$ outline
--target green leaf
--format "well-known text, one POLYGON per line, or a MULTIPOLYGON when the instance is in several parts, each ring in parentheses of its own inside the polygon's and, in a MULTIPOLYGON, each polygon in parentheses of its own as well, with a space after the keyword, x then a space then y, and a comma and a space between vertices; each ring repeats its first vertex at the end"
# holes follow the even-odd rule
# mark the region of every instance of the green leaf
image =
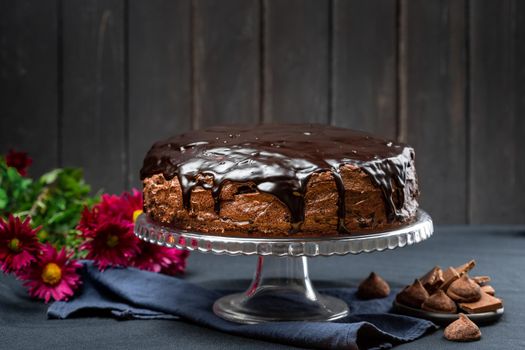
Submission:
POLYGON ((40 177, 40 182, 44 184, 50 184, 56 181, 57 178, 62 171, 63 173, 63 169, 58 168, 44 174, 40 177))
POLYGON ((0 209, 5 209, 8 203, 8 198, 6 192, 1 187, 0 190, 0 209))
POLYGON ((21 176, 18 172, 16 168, 12 167, 8 167, 7 170, 7 177, 9 181, 14 182, 15 182, 22 177, 21 176))
MULTIPOLYGON (((84 206, 90 207, 99 201, 100 193, 90 197, 90 186, 84 182, 82 169, 74 168, 62 168, 54 169, 41 176, 37 181, 22 176, 13 168, 7 166, 0 156, 0 214, 13 213, 24 216, 31 215, 33 227, 43 226, 38 239, 44 242, 50 242, 58 248, 65 247, 73 249, 83 241, 76 228, 81 216, 84 206)), ((85 256, 85 252, 80 252, 77 248, 76 257, 85 256)))

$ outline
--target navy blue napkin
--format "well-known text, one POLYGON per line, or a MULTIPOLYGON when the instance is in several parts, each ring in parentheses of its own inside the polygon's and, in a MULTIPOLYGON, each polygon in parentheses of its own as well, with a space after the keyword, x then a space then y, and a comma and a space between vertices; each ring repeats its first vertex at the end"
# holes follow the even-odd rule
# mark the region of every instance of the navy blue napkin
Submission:
POLYGON ((178 278, 139 270, 132 268, 114 268, 101 272, 91 262, 85 262, 83 272, 83 288, 74 299, 68 302, 55 302, 48 308, 48 317, 61 319, 77 316, 96 316, 107 315, 121 319, 183 319, 197 324, 237 335, 310 348, 335 349, 351 349, 388 348, 396 344, 412 341, 437 327, 430 321, 388 313, 391 308, 394 292, 387 298, 366 301, 358 299, 355 295, 355 288, 333 288, 319 291, 322 293, 338 297, 348 302, 352 315, 337 322, 287 322, 265 323, 254 325, 243 325, 230 322, 217 317, 212 310, 213 303, 226 292, 206 289, 178 278))

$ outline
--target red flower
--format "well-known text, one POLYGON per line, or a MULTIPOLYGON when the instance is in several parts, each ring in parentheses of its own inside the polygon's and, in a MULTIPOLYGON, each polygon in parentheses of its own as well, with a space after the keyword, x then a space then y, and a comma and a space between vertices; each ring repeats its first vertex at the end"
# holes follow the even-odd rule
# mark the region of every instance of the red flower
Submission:
POLYGON ((16 217, 10 214, 7 222, 0 218, 0 270, 7 273, 13 272, 18 273, 36 259, 40 246, 36 234, 40 228, 32 229, 30 225, 30 218, 28 217, 23 221, 16 217))
POLYGON ((101 201, 96 207, 98 213, 102 219, 109 217, 123 217, 125 213, 124 203, 120 196, 116 195, 104 194, 101 197, 101 201))
POLYGON ((25 281, 24 284, 28 289, 29 294, 33 297, 44 299, 47 304, 52 297, 55 301, 66 300, 73 295, 76 289, 81 285, 82 281, 76 271, 82 265, 74 260, 69 260, 72 254, 68 254, 63 247, 59 252, 50 244, 48 243, 42 246, 42 250, 37 262, 33 264, 21 277, 25 281))
POLYGON ((81 219, 77 228, 84 233, 91 231, 96 228, 99 224, 115 218, 119 218, 131 223, 134 221, 134 217, 142 210, 142 193, 135 189, 133 189, 131 193, 125 192, 121 196, 115 195, 103 194, 101 198, 101 202, 96 205, 90 210, 86 207, 82 213, 81 219))
POLYGON ((81 214, 81 218, 78 225, 77 224, 77 229, 81 231, 85 235, 91 234, 95 230, 99 224, 99 214, 98 205, 96 205, 91 211, 88 207, 84 207, 84 208, 81 214))
POLYGON ((163 247, 143 242, 134 236, 133 229, 135 219, 142 211, 142 193, 134 189, 131 193, 124 192, 121 196, 104 194, 101 201, 90 210, 85 208, 77 228, 82 232, 82 236, 86 239, 80 248, 88 251, 87 258, 95 260, 101 270, 113 265, 127 266, 131 265, 141 269, 173 275, 182 273, 185 268, 185 262, 188 252, 163 247))
POLYGON ((25 176, 27 175, 27 171, 28 167, 32 164, 32 160, 26 152, 17 152, 11 148, 6 156, 6 162, 7 166, 16 168, 20 175, 25 176))
POLYGON ((171 275, 175 275, 183 273, 186 266, 186 259, 188 255, 188 251, 165 247, 143 241, 140 241, 139 245, 140 249, 140 253, 135 258, 132 265, 142 270, 146 270, 156 272, 160 272, 171 275))
POLYGON ((134 212, 138 210, 142 210, 142 193, 135 189, 133 189, 131 193, 125 192, 120 196, 104 194, 102 197, 101 202, 98 206, 99 216, 104 217, 110 216, 113 217, 117 216, 132 223, 134 212))
POLYGON ((115 265, 127 266, 132 258, 139 252, 138 244, 138 240, 133 233, 133 225, 123 220, 116 218, 99 223, 93 230, 83 231, 82 235, 86 240, 79 248, 88 251, 86 258, 94 260, 102 271, 107 267, 115 265))
POLYGON ((173 276, 178 275, 184 273, 186 266, 186 259, 189 255, 189 250, 180 250, 173 248, 168 248, 175 253, 172 257, 172 264, 166 267, 162 267, 161 273, 164 274, 173 276))
POLYGON ((135 221, 135 217, 138 212, 142 212, 143 206, 143 202, 142 193, 136 189, 132 189, 132 193, 125 192, 121 197, 125 203, 125 214, 124 218, 133 222, 135 221))

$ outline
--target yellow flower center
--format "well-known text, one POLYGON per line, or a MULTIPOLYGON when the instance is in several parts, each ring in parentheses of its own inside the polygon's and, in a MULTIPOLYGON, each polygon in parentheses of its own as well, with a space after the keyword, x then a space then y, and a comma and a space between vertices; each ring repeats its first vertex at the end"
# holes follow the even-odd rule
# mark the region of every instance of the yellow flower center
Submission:
POLYGON ((139 215, 143 213, 143 211, 139 209, 140 210, 135 210, 133 213, 133 221, 134 223, 137 219, 139 215))
POLYGON ((47 231, 43 230, 40 230, 37 235, 38 237, 41 241, 45 241, 48 236, 48 235, 47 231))
POLYGON ((118 245, 119 241, 119 240, 118 236, 114 235, 108 235, 106 243, 110 248, 113 248, 118 245))
POLYGON ((44 268, 41 276, 43 281, 47 284, 51 285, 55 285, 61 280, 62 274, 61 268, 56 264, 54 263, 48 263, 44 268))
POLYGON ((14 238, 9 241, 8 246, 9 249, 14 252, 19 252, 21 249, 21 244, 19 240, 20 239, 14 238))

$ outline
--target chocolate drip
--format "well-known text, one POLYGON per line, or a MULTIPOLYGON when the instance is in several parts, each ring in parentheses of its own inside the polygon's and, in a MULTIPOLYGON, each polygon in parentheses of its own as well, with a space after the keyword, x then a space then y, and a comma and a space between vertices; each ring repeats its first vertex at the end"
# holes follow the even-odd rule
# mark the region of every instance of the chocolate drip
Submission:
POLYGON ((300 229, 300 225, 304 220, 305 203, 304 199, 309 178, 313 173, 330 171, 334 178, 339 196, 338 201, 338 230, 344 233, 345 203, 345 190, 339 171, 341 165, 352 164, 359 167, 368 174, 374 184, 380 188, 384 197, 386 211, 389 221, 403 218, 404 191, 406 168, 410 163, 413 150, 405 145, 376 138, 368 134, 341 128, 312 124, 293 124, 287 125, 267 124, 250 126, 225 126, 190 132, 154 144, 146 156, 141 173, 141 179, 160 173, 168 180, 177 175, 182 188, 184 206, 189 209, 192 189, 198 185, 211 190, 215 203, 215 211, 220 212, 220 195, 222 186, 229 181, 234 182, 253 183, 259 191, 269 193, 275 196, 290 209, 292 226, 296 229, 300 229), (396 192, 394 193, 392 180, 395 184, 396 192))
POLYGON ((391 158, 381 161, 373 161, 362 165, 362 169, 369 175, 374 184, 380 188, 384 198, 387 218, 390 222, 396 219, 402 219, 403 215, 401 211, 405 201, 403 188, 405 187, 406 177, 406 167, 409 164, 404 157, 398 157, 396 158, 391 158), (397 206, 394 201, 393 180, 396 186, 397 206))

